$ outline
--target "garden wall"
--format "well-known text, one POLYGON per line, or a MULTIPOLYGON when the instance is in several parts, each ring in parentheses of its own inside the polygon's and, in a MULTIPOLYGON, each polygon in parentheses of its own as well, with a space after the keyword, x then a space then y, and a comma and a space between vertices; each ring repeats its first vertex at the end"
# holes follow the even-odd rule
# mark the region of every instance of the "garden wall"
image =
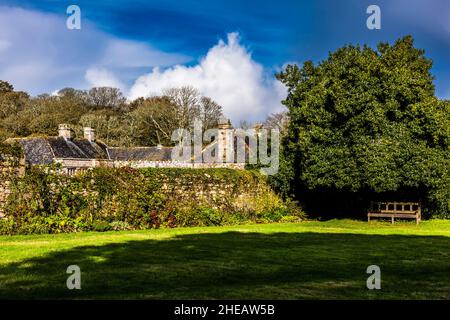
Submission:
POLYGON ((265 177, 256 171, 226 169, 148 168, 136 169, 127 167, 119 168, 93 168, 81 174, 72 176, 59 174, 53 169, 35 167, 28 168, 25 175, 15 178, 9 186, 11 193, 5 208, 5 213, 9 220, 0 227, 0 233, 6 234, 29 233, 57 233, 62 232, 143 229, 163 227, 227 225, 252 222, 298 221, 303 214, 290 203, 284 202, 268 185, 265 177))
POLYGON ((16 176, 24 175, 25 164, 23 159, 18 155, 13 154, 12 150, 4 149, 0 149, 0 218, 3 218, 4 214, 3 207, 7 197, 10 193, 10 187, 11 179, 16 176))

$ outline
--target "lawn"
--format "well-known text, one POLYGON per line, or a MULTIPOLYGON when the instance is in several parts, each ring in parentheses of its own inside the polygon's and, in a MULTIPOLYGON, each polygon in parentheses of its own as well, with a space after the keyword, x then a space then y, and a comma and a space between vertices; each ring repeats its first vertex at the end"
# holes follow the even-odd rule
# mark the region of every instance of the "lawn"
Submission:
POLYGON ((325 222, 305 222, 294 224, 276 224, 223 227, 188 228, 119 232, 0 237, 0 298, 36 298, 169 299, 450 299, 450 221, 424 221, 418 226, 413 222, 391 224, 383 222, 368 222, 345 220, 333 220, 325 222), (367 290, 366 285, 366 267, 374 264, 381 267, 382 290, 367 290), (81 268, 81 290, 67 290, 66 285, 66 267, 74 264, 81 268))

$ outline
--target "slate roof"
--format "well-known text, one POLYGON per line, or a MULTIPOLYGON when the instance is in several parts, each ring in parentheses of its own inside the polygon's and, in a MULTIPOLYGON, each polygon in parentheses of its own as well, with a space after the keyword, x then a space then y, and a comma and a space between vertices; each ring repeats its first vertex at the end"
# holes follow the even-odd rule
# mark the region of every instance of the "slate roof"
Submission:
POLYGON ((91 142, 86 139, 72 140, 67 140, 63 138, 59 137, 51 137, 46 139, 51 146, 54 156, 57 158, 64 158, 87 159, 108 159, 107 150, 106 152, 107 146, 99 142, 91 142))
POLYGON ((23 138, 9 139, 9 142, 17 142, 22 146, 26 162, 32 165, 47 165, 52 163, 55 158, 91 159, 108 159, 107 146, 99 142, 91 142, 85 139, 81 139, 67 140, 61 137, 31 137, 29 138, 23 138))
POLYGON ((173 148, 169 147, 136 147, 130 148, 116 147, 108 148, 108 152, 111 160, 124 161, 171 161, 171 154, 173 148))
MULTIPOLYGON (((129 148, 123 147, 108 147, 99 141, 93 142, 86 139, 67 139, 63 137, 29 137, 25 138, 16 138, 8 139, 7 142, 12 143, 18 143, 22 146, 26 163, 33 165, 47 165, 52 163, 56 159, 91 159, 120 161, 172 161, 172 153, 173 147, 133 147, 129 148)), ((211 152, 212 148, 217 144, 216 140, 203 149, 201 153, 211 152)), ((237 139, 235 136, 234 143, 234 150, 237 151, 237 139)), ((248 146, 245 142, 246 152, 248 154, 248 146)))
POLYGON ((37 165, 38 164, 43 165, 47 165, 52 163, 54 157, 50 146, 47 142, 45 138, 29 138, 27 139, 18 139, 14 141, 18 142, 22 146, 25 157, 26 162, 33 165, 37 165))

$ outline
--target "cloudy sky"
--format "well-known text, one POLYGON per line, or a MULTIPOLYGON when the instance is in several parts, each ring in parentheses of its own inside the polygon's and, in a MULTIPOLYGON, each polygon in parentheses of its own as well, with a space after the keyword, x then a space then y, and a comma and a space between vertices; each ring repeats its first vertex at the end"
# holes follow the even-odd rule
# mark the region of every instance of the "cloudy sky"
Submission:
POLYGON ((113 86, 121 88, 128 98, 158 94, 167 87, 192 85, 224 106, 225 113, 234 120, 261 120, 269 113, 281 110, 280 100, 285 96, 285 90, 274 78, 274 74, 287 63, 311 59, 316 62, 326 58, 329 52, 349 43, 366 43, 372 46, 381 41, 392 41, 407 34, 413 34, 417 46, 425 49, 427 56, 433 60, 437 96, 450 99, 450 0, 381 0, 304 1, 226 0, 216 1, 194 0, 172 1, 164 0, 144 1, 120 0, 116 1, 0 0, 0 79, 9 81, 19 90, 24 90, 34 95, 53 92, 63 87, 88 88, 94 86, 113 86), (381 7, 382 30, 370 30, 366 28, 367 6, 377 4, 381 7), (81 30, 66 29, 67 7, 76 3, 81 9, 81 30))

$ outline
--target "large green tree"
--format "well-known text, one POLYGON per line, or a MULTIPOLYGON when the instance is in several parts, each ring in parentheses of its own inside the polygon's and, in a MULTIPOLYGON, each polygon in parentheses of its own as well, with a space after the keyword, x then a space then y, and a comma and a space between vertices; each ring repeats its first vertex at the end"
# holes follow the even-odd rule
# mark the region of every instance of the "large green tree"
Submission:
POLYGON ((446 214, 449 210, 450 188, 450 105, 448 101, 441 101, 435 97, 434 79, 431 73, 432 61, 425 57, 424 51, 414 47, 412 37, 407 36, 390 45, 386 43, 380 43, 376 49, 350 45, 331 53, 327 59, 315 65, 312 61, 305 62, 301 68, 295 65, 290 65, 276 77, 288 87, 288 96, 284 103, 288 108, 290 119, 288 133, 283 142, 283 161, 278 179, 288 184, 288 190, 298 196, 303 192, 325 190, 336 193, 366 194, 368 198, 376 198, 376 194, 390 193, 399 197, 409 193, 426 202, 429 209, 436 214, 446 214))

